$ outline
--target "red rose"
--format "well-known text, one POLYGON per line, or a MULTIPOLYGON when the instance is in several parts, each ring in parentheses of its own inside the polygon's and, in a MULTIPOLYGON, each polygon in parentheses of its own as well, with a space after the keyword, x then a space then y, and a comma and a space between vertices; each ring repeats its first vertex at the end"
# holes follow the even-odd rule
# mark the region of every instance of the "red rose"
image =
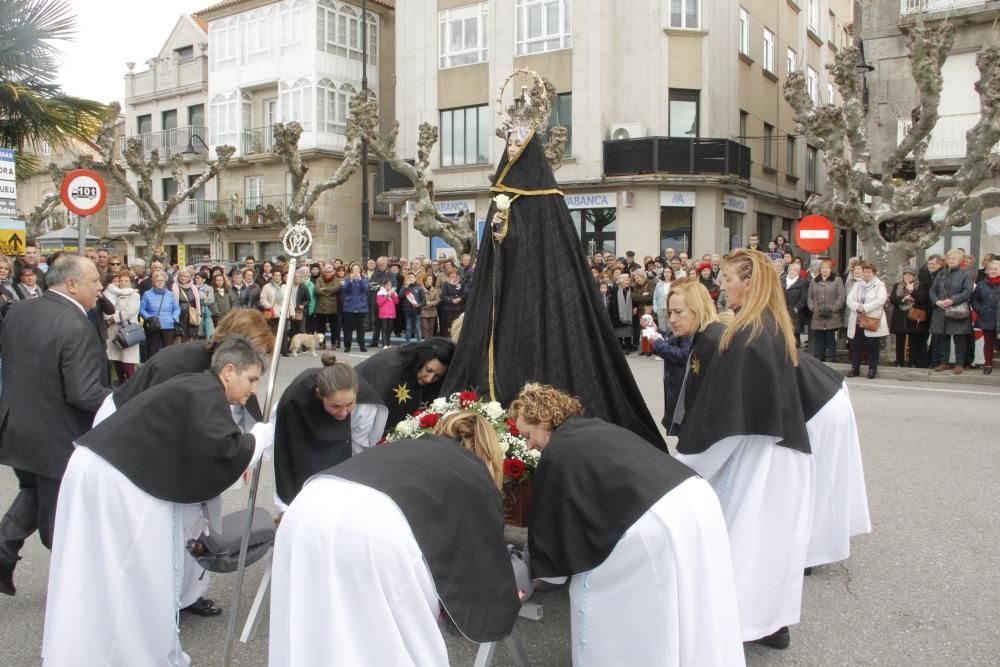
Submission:
POLYGON ((460 404, 464 407, 469 407, 470 405, 478 400, 478 395, 473 391, 466 392, 462 392, 459 394, 460 404))
POLYGON ((516 437, 520 437, 520 432, 516 425, 516 420, 509 418, 507 418, 506 422, 508 426, 509 432, 512 436, 516 437))
POLYGON ((526 470, 526 466, 522 461, 515 459, 505 459, 503 466, 504 475, 511 480, 519 480, 524 477, 526 470))
POLYGON ((425 409, 419 408, 413 412, 411 416, 418 417, 425 413, 425 409))
POLYGON ((420 416, 419 425, 422 428, 433 428, 438 422, 440 418, 439 414, 431 412, 426 412, 420 416))

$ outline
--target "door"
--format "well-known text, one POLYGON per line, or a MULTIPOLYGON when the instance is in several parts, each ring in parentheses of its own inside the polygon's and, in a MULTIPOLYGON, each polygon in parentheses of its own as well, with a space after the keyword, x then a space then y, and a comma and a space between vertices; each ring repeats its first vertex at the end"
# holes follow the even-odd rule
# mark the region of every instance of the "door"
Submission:
POLYGON ((188 107, 188 126, 186 139, 194 150, 200 152, 207 149, 208 138, 205 117, 205 109, 204 104, 197 104, 188 107))
POLYGON ((177 111, 175 109, 161 112, 161 125, 163 132, 163 157, 168 157, 174 153, 183 151, 186 146, 186 141, 179 142, 177 128, 177 111), (178 143, 184 144, 178 147, 178 143))

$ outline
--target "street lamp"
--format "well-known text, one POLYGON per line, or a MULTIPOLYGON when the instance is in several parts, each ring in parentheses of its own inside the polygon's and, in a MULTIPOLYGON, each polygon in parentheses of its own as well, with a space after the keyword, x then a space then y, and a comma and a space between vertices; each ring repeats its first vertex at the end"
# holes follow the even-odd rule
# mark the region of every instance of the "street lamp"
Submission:
POLYGON ((185 149, 182 153, 182 155, 187 156, 198 155, 193 144, 194 140, 196 140, 201 143, 207 153, 210 151, 210 147, 204 141, 201 137, 195 134, 190 134, 189 136, 188 143, 185 149))
POLYGON ((867 113, 869 105, 869 93, 866 76, 869 73, 875 70, 875 67, 867 63, 865 58, 863 42, 859 40, 858 47, 858 60, 855 66, 857 72, 861 75, 862 95, 863 110, 867 113))

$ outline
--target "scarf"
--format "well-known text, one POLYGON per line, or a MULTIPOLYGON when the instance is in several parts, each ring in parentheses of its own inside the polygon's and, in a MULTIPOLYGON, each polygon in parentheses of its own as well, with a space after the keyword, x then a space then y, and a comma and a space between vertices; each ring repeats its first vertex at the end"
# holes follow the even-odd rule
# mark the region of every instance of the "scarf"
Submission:
POLYGON ((869 282, 862 279, 857 281, 858 288, 858 301, 863 304, 867 301, 867 291, 876 287, 877 279, 873 277, 869 282))
POLYGON ((789 288, 797 282, 799 278, 798 272, 794 272, 790 270, 786 273, 785 283, 787 289, 789 288))
POLYGON ((1000 286, 1000 276, 995 276, 997 277, 988 277, 987 280, 991 286, 1000 286))
POLYGON ((617 295, 619 319, 623 322, 631 321, 632 315, 632 308, 631 288, 620 287, 617 291, 617 295))

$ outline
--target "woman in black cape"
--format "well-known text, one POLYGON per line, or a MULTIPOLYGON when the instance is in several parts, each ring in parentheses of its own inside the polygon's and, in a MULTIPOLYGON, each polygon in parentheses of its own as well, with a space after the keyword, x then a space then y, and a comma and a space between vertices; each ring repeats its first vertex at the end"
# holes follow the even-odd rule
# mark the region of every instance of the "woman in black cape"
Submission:
POLYGON ((630 371, 602 307, 565 201, 543 152, 540 138, 532 131, 514 130, 509 134, 508 147, 500 162, 491 192, 511 199, 506 221, 500 218, 495 200, 491 203, 477 258, 476 276, 468 296, 463 329, 441 393, 473 389, 507 406, 528 381, 546 383, 579 397, 588 413, 627 428, 661 449, 667 449, 630 371))

